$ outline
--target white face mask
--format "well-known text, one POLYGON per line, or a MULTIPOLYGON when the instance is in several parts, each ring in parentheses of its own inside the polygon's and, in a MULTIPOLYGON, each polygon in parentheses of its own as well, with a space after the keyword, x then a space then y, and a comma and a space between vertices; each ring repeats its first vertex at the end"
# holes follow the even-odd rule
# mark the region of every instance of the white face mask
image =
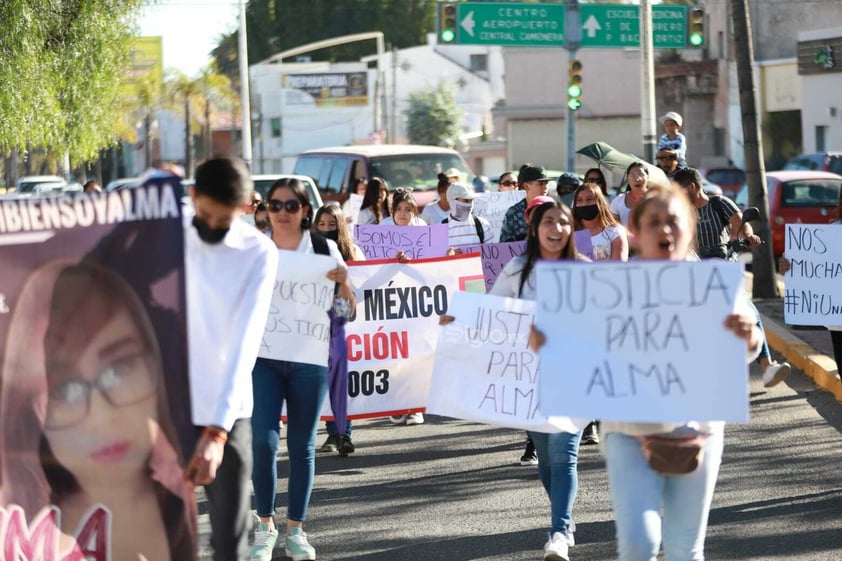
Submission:
POLYGON ((470 214, 474 203, 465 203, 460 201, 454 200, 451 205, 450 209, 450 213, 454 220, 459 221, 466 221, 470 214))

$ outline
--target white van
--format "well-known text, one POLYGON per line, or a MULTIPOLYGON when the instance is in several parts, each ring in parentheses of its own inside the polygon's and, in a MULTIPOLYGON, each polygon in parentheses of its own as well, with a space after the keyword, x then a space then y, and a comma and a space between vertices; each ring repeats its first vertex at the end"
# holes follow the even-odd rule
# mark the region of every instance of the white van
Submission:
POLYGON ((350 187, 354 179, 378 177, 385 179, 392 190, 398 187, 412 187, 417 204, 421 208, 436 198, 437 175, 453 167, 461 171, 467 181, 473 180, 473 173, 459 153, 451 149, 420 145, 359 145, 316 149, 303 152, 295 164, 294 173, 313 177, 323 199, 343 202, 348 199, 350 187))

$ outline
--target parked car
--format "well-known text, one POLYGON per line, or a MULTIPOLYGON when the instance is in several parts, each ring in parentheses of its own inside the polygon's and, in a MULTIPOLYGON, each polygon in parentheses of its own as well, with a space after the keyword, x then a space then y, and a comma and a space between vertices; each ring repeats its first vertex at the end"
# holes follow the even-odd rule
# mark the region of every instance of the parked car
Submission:
POLYGON ((451 149, 422 145, 360 145, 327 148, 305 151, 299 157, 294 168, 294 173, 310 176, 314 179, 321 195, 326 200, 337 200, 341 203, 348 199, 352 179, 380 177, 386 180, 391 190, 400 187, 413 187, 415 200, 420 209, 436 198, 437 174, 452 168, 459 170, 469 183, 473 181, 474 174, 459 153, 451 149))
POLYGON ((744 170, 736 167, 712 167, 710 168, 701 168, 700 172, 703 178, 714 184, 718 185, 723 190, 721 194, 729 198, 733 199, 737 194, 746 182, 746 176, 744 170))
POLYGON ((842 152, 807 153, 798 155, 790 159, 784 166, 784 170, 805 170, 826 171, 839 174, 842 174, 842 152))
POLYGON ((61 195, 67 183, 62 177, 54 175, 41 175, 39 176, 26 176, 19 178, 16 184, 15 197, 22 197, 52 195, 61 195))
MULTIPOLYGON (((820 171, 787 170, 766 173, 770 223, 774 256, 779 257, 784 253, 785 237, 785 225, 797 223, 826 224, 837 219, 836 210, 842 186, 842 175, 820 171)), ((748 205, 748 186, 744 185, 734 201, 743 208, 748 205)))
POLYGON ((267 198, 268 192, 272 185, 281 178, 294 178, 299 180, 304 186, 308 194, 314 212, 323 205, 323 201, 319 191, 313 178, 304 175, 282 174, 272 174, 268 175, 252 175, 255 191, 259 192, 264 200, 267 198))

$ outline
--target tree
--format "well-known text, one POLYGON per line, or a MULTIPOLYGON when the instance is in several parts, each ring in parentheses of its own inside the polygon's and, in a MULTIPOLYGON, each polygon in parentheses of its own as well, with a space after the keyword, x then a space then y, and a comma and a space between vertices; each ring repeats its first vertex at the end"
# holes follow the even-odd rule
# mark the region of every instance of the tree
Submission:
POLYGON ((67 0, 59 2, 46 2, 42 0, 0 1, 0 51, 4 59, 0 67, 0 150, 25 149, 30 145, 68 154, 75 160, 92 160, 101 148, 115 141, 120 115, 119 84, 128 64, 132 18, 144 0, 67 0))
POLYGON ((436 87, 409 94, 409 107, 405 114, 407 121, 407 132, 410 143, 432 145, 455 145, 461 130, 462 114, 455 104, 453 88, 442 82, 436 87))
MULTIPOLYGON (((398 48, 420 45, 426 43, 426 34, 435 30, 435 0, 404 0, 385 2, 381 0, 250 0, 247 7, 248 45, 249 63, 254 64, 286 49, 321 40, 349 34, 379 30, 384 32, 386 42, 398 48)), ((220 72, 228 76, 235 85, 239 83, 237 51, 237 30, 221 37, 212 54, 220 72)), ((312 60, 337 61, 357 60, 374 52, 373 44, 355 43, 334 47, 311 53, 312 60)))

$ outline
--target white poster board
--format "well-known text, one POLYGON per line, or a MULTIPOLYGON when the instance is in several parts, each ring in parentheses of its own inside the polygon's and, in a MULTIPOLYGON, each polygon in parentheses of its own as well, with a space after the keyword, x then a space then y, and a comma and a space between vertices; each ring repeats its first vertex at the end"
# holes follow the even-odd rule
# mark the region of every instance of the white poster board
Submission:
POLYGON ((748 392, 745 342, 723 327, 726 316, 733 312, 743 279, 741 264, 717 260, 698 262, 637 261, 627 263, 608 261, 593 263, 562 262, 540 262, 536 265, 538 301, 536 326, 547 336, 546 344, 541 350, 541 363, 555 365, 553 375, 540 378, 540 397, 544 413, 629 422, 748 421, 748 392))
POLYGON ((330 256, 300 253, 292 251, 279 250, 278 274, 273 291, 273 295, 266 327, 260 347, 259 356, 264 358, 327 366, 330 334, 330 320, 327 312, 333 304, 335 283, 327 279, 326 274, 337 266, 336 260, 330 256))
POLYGON ((787 224, 785 232, 785 254, 792 266, 785 276, 784 316, 786 324, 797 325, 815 325, 842 326, 842 225, 787 224))
POLYGON ((343 211, 349 224, 355 224, 357 223, 363 200, 363 195, 352 193, 349 198, 345 203, 343 207, 343 211))
POLYGON ((525 191, 505 191, 501 192, 488 192, 484 193, 474 201, 473 214, 488 220, 494 233, 494 238, 499 240, 506 212, 510 207, 519 202, 525 198, 525 191))
MULTIPOLYGON (((470 255, 419 260, 406 264, 383 260, 349 263, 349 272, 357 300, 356 318, 345 325, 348 354, 349 392, 348 415, 352 418, 385 416, 426 408, 434 357, 440 329, 437 318, 448 311, 453 295, 462 290, 485 291, 479 255, 470 255)), ((329 403, 323 410, 323 415, 330 415, 329 403)))
POLYGON ((451 300, 448 314, 456 318, 454 322, 440 329, 427 411, 431 413, 505 427, 544 432, 578 432, 590 422, 584 419, 574 420, 567 417, 548 417, 541 412, 538 388, 539 370, 539 356, 528 349, 527 343, 530 327, 534 320, 535 302, 489 295, 461 292, 451 300))

